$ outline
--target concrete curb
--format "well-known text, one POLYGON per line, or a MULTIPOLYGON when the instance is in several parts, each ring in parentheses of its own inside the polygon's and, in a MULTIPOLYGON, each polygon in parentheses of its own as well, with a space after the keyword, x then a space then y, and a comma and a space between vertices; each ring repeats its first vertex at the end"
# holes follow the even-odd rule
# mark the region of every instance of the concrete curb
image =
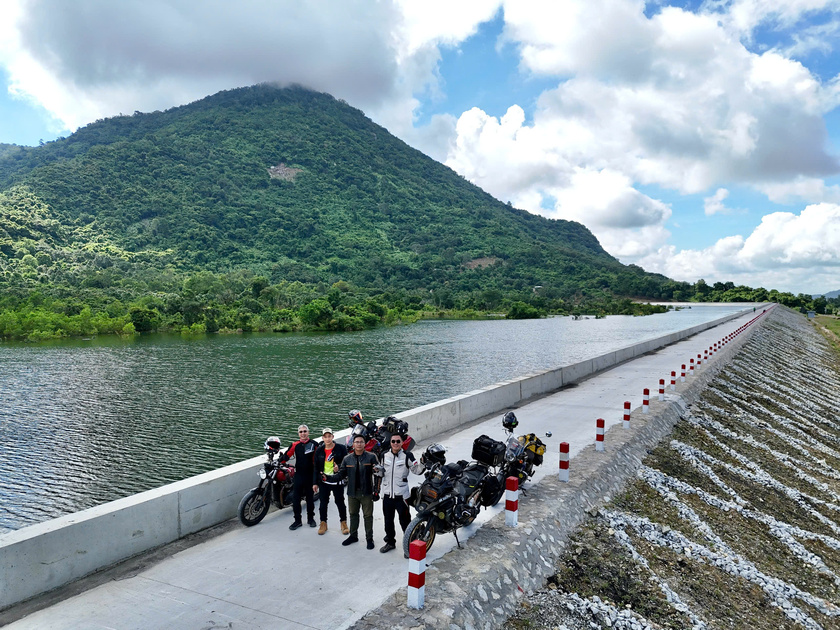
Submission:
POLYGON ((710 381, 727 365, 752 334, 752 328, 727 347, 713 362, 704 365, 691 381, 678 384, 676 393, 667 395, 665 402, 651 401, 648 415, 638 409, 631 414, 631 431, 615 425, 606 433, 606 453, 596 452, 594 446, 587 447, 573 459, 569 483, 561 483, 555 475, 547 476, 538 484, 527 489, 527 497, 520 502, 518 528, 506 528, 503 513, 490 520, 460 549, 454 549, 431 564, 426 573, 425 606, 422 611, 407 608, 405 589, 401 589, 350 627, 354 630, 373 630, 387 627, 394 630, 489 629, 501 627, 516 610, 523 596, 544 586, 546 579, 552 575, 570 536, 584 520, 589 512, 606 502, 632 478, 650 449, 666 437, 710 381))

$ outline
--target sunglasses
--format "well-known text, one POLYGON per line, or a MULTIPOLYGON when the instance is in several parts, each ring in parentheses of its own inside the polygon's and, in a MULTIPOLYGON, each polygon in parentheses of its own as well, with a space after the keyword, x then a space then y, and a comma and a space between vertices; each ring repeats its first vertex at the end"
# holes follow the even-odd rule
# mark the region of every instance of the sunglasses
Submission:
POLYGON ((298 432, 300 433, 308 433, 308 431, 302 430, 300 431, 298 432))
POLYGON ((391 440, 391 443, 394 444, 399 444, 403 441, 399 440, 391 440))

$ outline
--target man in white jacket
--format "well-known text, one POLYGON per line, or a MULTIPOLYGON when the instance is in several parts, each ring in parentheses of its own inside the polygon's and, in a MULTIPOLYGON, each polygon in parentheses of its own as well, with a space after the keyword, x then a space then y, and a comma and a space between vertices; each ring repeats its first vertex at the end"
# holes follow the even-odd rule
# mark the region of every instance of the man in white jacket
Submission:
POLYGON ((380 548, 380 552, 385 553, 396 548, 396 537, 394 519, 395 513, 399 515, 399 519, 402 530, 405 531, 411 520, 407 499, 410 493, 408 481, 409 472, 420 474, 424 471, 424 467, 421 463, 416 461, 412 453, 403 450, 403 438, 398 434, 393 434, 390 439, 390 449, 382 454, 382 463, 384 470, 380 491, 384 519, 385 533, 385 545, 380 548))

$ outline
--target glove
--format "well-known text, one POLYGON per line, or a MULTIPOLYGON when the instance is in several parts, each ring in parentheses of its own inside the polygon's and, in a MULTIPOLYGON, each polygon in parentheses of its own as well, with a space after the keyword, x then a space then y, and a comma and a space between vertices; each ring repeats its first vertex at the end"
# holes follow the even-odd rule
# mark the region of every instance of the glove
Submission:
POLYGON ((380 500, 380 496, 379 492, 374 492, 372 498, 373 501, 376 502, 380 500))

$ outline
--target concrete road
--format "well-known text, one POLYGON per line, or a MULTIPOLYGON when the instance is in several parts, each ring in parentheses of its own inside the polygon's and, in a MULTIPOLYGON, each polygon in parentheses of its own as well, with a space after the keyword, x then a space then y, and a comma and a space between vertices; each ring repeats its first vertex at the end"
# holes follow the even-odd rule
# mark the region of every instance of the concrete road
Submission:
MULTIPOLYGON (((143 629, 270 628, 274 630, 322 629, 329 630, 348 627, 399 589, 406 589, 408 564, 399 548, 385 555, 379 552, 384 534, 380 503, 376 503, 374 529, 377 548, 369 552, 363 542, 343 547, 336 508, 330 505, 329 530, 323 537, 307 526, 291 532, 292 510, 272 511, 261 524, 251 528, 239 527, 175 554, 135 574, 126 575, 34 613, 6 626, 11 630, 46 629, 143 629)), ((545 474, 557 474, 559 442, 569 442, 573 476, 575 454, 594 442, 596 418, 604 417, 608 429, 622 420, 624 401, 631 401, 633 410, 641 406, 643 388, 650 388, 652 400, 656 398, 660 377, 669 382, 671 372, 690 360, 755 316, 751 308, 741 317, 616 368, 517 408, 518 433, 536 432, 548 446, 544 463, 530 483, 537 483, 545 474)), ((469 459, 473 439, 482 433, 503 441, 505 437, 499 414, 434 439, 447 447, 448 460, 469 459)), ((458 532, 462 544, 487 520, 504 508, 504 499, 495 508, 483 511, 474 524, 458 532)), ((439 535, 427 561, 432 562, 456 546, 452 534, 439 535)), ((427 444, 421 443, 415 448, 418 455, 427 444)), ((416 485, 422 478, 411 476, 416 485)))

